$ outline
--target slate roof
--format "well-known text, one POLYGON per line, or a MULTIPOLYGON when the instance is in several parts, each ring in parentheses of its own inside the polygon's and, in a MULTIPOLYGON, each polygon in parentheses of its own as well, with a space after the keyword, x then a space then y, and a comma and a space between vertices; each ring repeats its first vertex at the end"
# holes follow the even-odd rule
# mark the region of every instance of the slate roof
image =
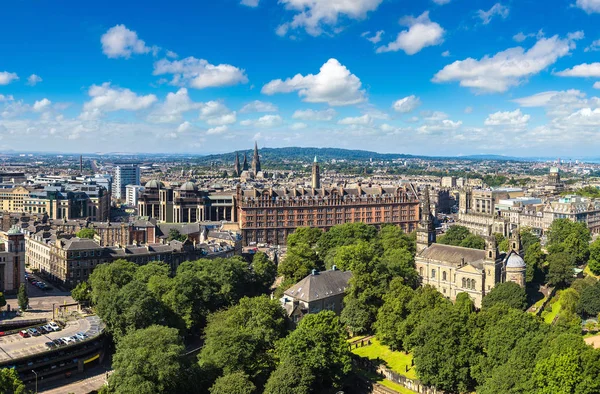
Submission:
POLYGON ((426 259, 436 260, 458 265, 464 262, 468 264, 473 263, 477 261, 484 260, 485 256, 485 250, 474 249, 456 246, 440 244, 435 243, 423 250, 419 256, 426 259))
POLYGON ((306 302, 310 302, 326 298, 344 293, 352 276, 350 271, 331 270, 309 275, 285 291, 284 294, 295 299, 306 302))
POLYGON ((98 249, 102 248, 98 243, 90 239, 73 238, 71 239, 61 239, 61 241, 65 243, 63 249, 71 251, 78 250, 83 250, 98 249))

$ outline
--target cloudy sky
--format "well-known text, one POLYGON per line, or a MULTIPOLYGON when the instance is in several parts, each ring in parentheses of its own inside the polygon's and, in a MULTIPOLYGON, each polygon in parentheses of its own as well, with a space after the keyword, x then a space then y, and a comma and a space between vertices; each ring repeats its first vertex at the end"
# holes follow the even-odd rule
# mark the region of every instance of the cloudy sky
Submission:
POLYGON ((600 155, 600 0, 504 0, 500 2, 477 0, 260 0, 82 1, 18 0, 3 3, 0 24, 0 149, 77 152, 180 152, 215 153, 250 148, 256 139, 261 147, 304 146, 355 148, 400 153, 443 155, 480 154, 575 157, 600 155))

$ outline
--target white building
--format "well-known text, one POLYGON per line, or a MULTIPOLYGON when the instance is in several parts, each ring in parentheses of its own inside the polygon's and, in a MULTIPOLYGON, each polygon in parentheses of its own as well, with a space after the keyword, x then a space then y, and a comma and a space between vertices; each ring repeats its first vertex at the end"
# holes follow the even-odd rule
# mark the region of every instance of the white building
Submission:
POLYGON ((140 185, 127 185, 126 188, 126 205, 132 207, 137 207, 138 203, 138 196, 145 191, 145 187, 140 185))
POLYGON ((112 191, 114 198, 124 201, 126 197, 126 185, 140 185, 140 171, 139 167, 135 164, 119 164, 115 169, 112 191))

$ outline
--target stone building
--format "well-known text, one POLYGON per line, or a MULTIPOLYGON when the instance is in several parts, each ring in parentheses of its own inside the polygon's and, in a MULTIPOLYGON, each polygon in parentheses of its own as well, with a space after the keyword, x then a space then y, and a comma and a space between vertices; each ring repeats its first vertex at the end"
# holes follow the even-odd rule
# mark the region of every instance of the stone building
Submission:
POLYGON ((419 220, 419 201, 416 190, 409 184, 402 187, 375 186, 337 187, 305 188, 301 187, 289 188, 253 188, 243 189, 238 185, 236 196, 237 217, 244 245, 259 243, 267 243, 277 245, 285 245, 287 237, 299 227, 314 227, 326 230, 338 224, 360 222, 377 226, 388 223, 400 226, 407 233, 415 230, 419 220))
POLYGON ((488 234, 485 238, 486 242, 484 250, 473 249, 456 246, 437 244, 433 224, 433 219, 426 205, 429 199, 427 192, 420 224, 417 234, 417 253, 415 259, 415 263, 422 285, 431 285, 446 297, 454 301, 459 293, 464 292, 468 294, 477 308, 481 307, 483 297, 493 289, 496 284, 508 281, 513 281, 521 286, 525 286, 525 264, 521 256, 522 252, 518 229, 512 235, 509 244, 511 249, 506 253, 499 253, 495 238, 491 233, 491 228, 488 228, 488 234))
POLYGON ((25 265, 25 241, 24 234, 18 227, 14 227, 5 232, 0 232, 0 291, 7 293, 16 293, 21 283, 24 283, 25 265))

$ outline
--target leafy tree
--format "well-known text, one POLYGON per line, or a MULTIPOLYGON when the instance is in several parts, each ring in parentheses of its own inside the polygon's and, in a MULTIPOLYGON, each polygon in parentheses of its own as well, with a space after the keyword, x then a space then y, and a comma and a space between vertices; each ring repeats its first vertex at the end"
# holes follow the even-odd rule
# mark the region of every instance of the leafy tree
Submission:
POLYGON ((582 312, 584 315, 593 317, 597 316, 600 312, 600 282, 597 282, 595 285, 587 287, 582 291, 580 297, 578 310, 582 312))
POLYGON ((237 256, 232 258, 202 259, 192 262, 187 262, 180 265, 177 271, 177 275, 196 275, 198 276, 213 287, 215 304, 211 306, 211 310, 216 310, 221 307, 231 305, 243 297, 251 294, 253 287, 253 274, 249 265, 241 257, 237 256))
POLYGON ((87 281, 79 283, 71 292, 73 299, 83 305, 87 305, 91 302, 92 298, 92 291, 91 287, 87 281))
POLYGON ((2 368, 0 371, 0 392, 8 394, 24 394, 27 392, 24 385, 15 369, 11 368, 2 368))
POLYGON ((153 261, 141 266, 138 266, 134 275, 134 279, 147 284, 151 277, 154 276, 168 277, 171 270, 168 264, 161 262, 157 261, 153 261))
MULTIPOLYGON (((309 314, 302 319, 296 329, 289 335, 277 343, 276 353, 280 361, 278 368, 290 368, 290 365, 307 369, 314 378, 311 384, 311 392, 323 392, 338 387, 344 378, 351 370, 351 359, 346 340, 347 334, 335 313, 331 311, 323 311, 317 314, 309 314)), ((272 388, 271 378, 266 387, 272 388)), ((273 376, 279 376, 282 374, 277 372, 273 376)))
MULTIPOLYGON (((165 293, 160 294, 161 290, 157 291, 160 299, 179 317, 183 320, 185 326, 189 331, 203 326, 206 322, 206 317, 216 303, 214 299, 213 287, 204 279, 196 275, 191 275, 179 273, 173 279, 169 280, 165 283, 166 288, 162 290, 165 293)), ((152 277, 148 285, 149 289, 156 285, 162 285, 158 276, 152 277)), ((158 295, 154 294, 155 298, 158 295)))
POLYGON ((185 350, 177 330, 172 328, 156 325, 134 331, 125 336, 117 345, 116 352, 113 358, 114 373, 109 377, 109 391, 117 393, 139 393, 146 394, 178 392, 178 385, 182 377, 183 365, 182 358, 185 350))
POLYGON ((403 324, 409 313, 409 303, 414 296, 415 292, 409 287, 404 284, 402 278, 395 278, 390 283, 389 289, 383 298, 383 304, 379 310, 375 324, 376 336, 382 343, 389 346, 393 349, 402 350, 404 339, 398 327, 403 324))
POLYGON ((588 266, 593 274, 600 275, 600 236, 591 244, 589 248, 590 254, 588 262, 588 266))
POLYGON ((478 249, 483 250, 485 247, 485 240, 480 236, 472 234, 469 234, 467 237, 460 242, 459 246, 474 249, 478 249))
POLYGON ((409 235, 403 232, 401 228, 394 225, 384 225, 379 232, 378 237, 384 252, 402 249, 407 250, 414 256, 416 249, 416 245, 409 235))
POLYGON ((342 246, 338 248, 334 260, 334 262, 337 268, 344 271, 355 271, 370 264, 376 256, 376 253, 371 244, 363 241, 359 241, 351 245, 342 246))
POLYGON ((566 252, 574 257, 574 263, 580 264, 586 262, 589 256, 589 243, 591 239, 591 234, 585 223, 579 222, 572 222, 567 219, 557 219, 552 222, 548 232, 548 249, 551 255, 560 252, 566 252))
POLYGON ((579 355, 573 350, 569 350, 562 354, 552 354, 549 358, 540 360, 535 367, 535 392, 542 394, 566 394, 575 393, 576 388, 581 381, 583 369, 580 364, 579 355))
POLYGON ((266 293, 274 282, 277 274, 277 268, 275 264, 271 261, 265 253, 259 252, 254 255, 252 263, 252 270, 257 287, 257 294, 266 293))
POLYGON ((561 311, 559 312, 576 313, 579 309, 580 295, 574 288, 569 288, 564 290, 560 293, 561 311))
POLYGON ((170 228, 169 233, 167 240, 169 241, 176 240, 181 242, 185 242, 188 238, 187 235, 183 235, 179 230, 175 228, 170 228))
POLYGON ((507 282, 498 284, 482 299, 482 308, 490 308, 496 304, 501 302, 507 304, 509 307, 521 310, 525 310, 527 306, 527 296, 525 290, 517 284, 513 282, 507 282))
POLYGON ((419 284, 419 277, 415 268, 414 255, 408 250, 404 248, 397 249, 390 249, 386 251, 381 258, 381 263, 385 266, 391 277, 401 277, 407 285, 416 288, 419 284))
POLYGON ((417 327, 431 310, 451 305, 451 301, 447 299, 438 291, 430 285, 426 285, 417 289, 408 304, 409 313, 404 323, 398 326, 398 340, 402 337, 402 348, 408 351, 418 344, 421 339, 416 332, 417 327))
POLYGON ((531 228, 527 227, 523 227, 520 231, 521 244, 523 248, 524 253, 528 253, 529 247, 535 244, 540 242, 539 237, 532 233, 531 228))
POLYGON ((365 305, 363 301, 354 297, 346 297, 344 300, 344 306, 340 318, 341 322, 348 327, 353 334, 357 335, 366 333, 370 330, 373 319, 372 311, 365 305))
POLYGON ((450 227, 446 233, 442 236, 437 239, 437 243, 450 245, 459 246, 462 241, 470 235, 468 228, 459 225, 455 225, 450 227))
POLYGON ((271 300, 266 296, 250 298, 242 298, 239 304, 226 310, 215 313, 209 317, 205 332, 205 344, 198 358, 200 365, 203 369, 215 369, 227 374, 241 371, 249 375, 250 379, 259 387, 263 386, 271 371, 275 369, 275 362, 272 351, 275 346, 275 342, 285 334, 285 315, 277 300, 271 300))
POLYGON ((309 245, 309 246, 314 248, 317 244, 320 238, 323 235, 323 231, 321 229, 312 227, 302 227, 297 229, 287 237, 287 246, 288 248, 303 244, 309 245))
POLYGON ((89 228, 83 228, 76 233, 77 238, 93 239, 96 233, 93 229, 89 228))
POLYGON ((564 252, 558 252, 556 253, 550 253, 547 259, 548 265, 548 269, 547 280, 550 285, 557 286, 567 286, 572 283, 574 274, 573 270, 575 263, 571 254, 564 252))
POLYGON ((128 283, 132 281, 137 268, 137 264, 124 260, 120 259, 108 264, 102 264, 96 267, 90 275, 89 282, 92 288, 92 300, 96 305, 101 298, 117 291, 128 283))
POLYGON ((530 245, 525 253, 524 260, 526 264, 526 282, 529 283, 536 281, 541 281, 543 274, 542 266, 545 260, 545 255, 541 248, 541 244, 538 242, 530 245))
POLYGON ((22 282, 19 287, 18 294, 18 304, 20 308, 24 311, 28 308, 29 304, 29 300, 27 292, 26 285, 22 282))
POLYGON ((293 357, 284 363, 280 363, 276 370, 272 373, 265 387, 264 394, 310 394, 315 377, 312 373, 311 369, 299 357, 294 359, 293 357))
POLYGON ((308 275, 314 269, 319 269, 321 266, 316 253, 308 244, 300 244, 288 249, 285 259, 279 264, 278 271, 279 274, 284 276, 285 280, 291 285, 308 275))
POLYGON ((377 232, 375 227, 359 222, 356 223, 349 223, 335 226, 321 236, 317 244, 317 249, 319 256, 325 256, 330 249, 341 246, 354 244, 356 241, 361 240, 368 242, 376 238, 377 232))
POLYGON ((256 387, 248 377, 247 375, 242 372, 235 372, 219 377, 209 390, 211 394, 252 394, 256 392, 256 387))

